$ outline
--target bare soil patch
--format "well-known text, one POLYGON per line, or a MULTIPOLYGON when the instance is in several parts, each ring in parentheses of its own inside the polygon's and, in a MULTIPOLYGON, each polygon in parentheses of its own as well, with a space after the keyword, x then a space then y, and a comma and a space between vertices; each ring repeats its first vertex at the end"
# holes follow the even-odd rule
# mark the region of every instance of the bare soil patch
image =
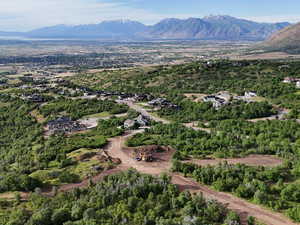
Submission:
POLYGON ((132 158, 138 162, 140 163, 144 163, 146 161, 142 159, 139 162, 136 158, 144 154, 150 156, 151 156, 151 162, 150 160, 146 162, 145 166, 149 166, 149 164, 165 162, 169 162, 171 160, 173 153, 174 155, 175 150, 170 147, 153 145, 148 145, 150 146, 144 146, 133 148, 126 147, 122 149, 127 155, 127 156, 132 158))
POLYGON ((207 94, 193 93, 187 93, 185 94, 184 95, 184 96, 195 102, 201 102, 206 95, 207 97, 207 94))
POLYGON ((261 206, 250 203, 245 200, 239 198, 232 195, 228 193, 220 192, 214 190, 204 185, 202 185, 189 178, 184 177, 178 174, 173 174, 172 179, 172 183, 177 184, 181 191, 188 190, 193 193, 197 193, 201 192, 205 198, 210 199, 214 199, 228 207, 230 209, 236 212, 240 215, 242 220, 242 224, 247 224, 246 219, 248 216, 252 216, 256 218, 265 224, 270 225, 297 225, 282 214, 274 212, 270 210, 262 208, 261 206))
POLYGON ((244 59, 248 60, 265 59, 284 59, 288 58, 291 59, 295 59, 300 58, 300 55, 294 55, 282 52, 269 52, 267 53, 257 53, 249 55, 236 56, 230 57, 233 59, 244 59))
POLYGON ((36 109, 32 111, 31 110, 30 115, 35 118, 38 123, 42 123, 46 121, 46 117, 45 119, 44 117, 41 113, 40 115, 39 111, 36 109))
MULTIPOLYGON (((154 175, 158 175, 164 172, 169 173, 172 178, 172 183, 176 184, 181 191, 187 190, 193 193, 202 193, 205 198, 217 200, 219 202, 227 206, 238 213, 242 218, 242 224, 247 224, 245 219, 249 216, 253 216, 268 225, 297 225, 281 214, 270 211, 259 206, 238 198, 230 194, 216 191, 189 178, 186 178, 179 174, 170 173, 171 163, 172 151, 157 156, 159 160, 153 163, 143 162, 139 162, 135 160, 130 156, 130 152, 127 152, 125 145, 126 140, 137 133, 143 132, 145 130, 137 130, 135 131, 129 131, 122 136, 111 138, 110 143, 106 146, 105 150, 108 154, 111 157, 120 159, 122 163, 114 169, 106 170, 92 178, 83 181, 79 183, 63 185, 58 190, 64 192, 69 191, 75 188, 79 188, 88 186, 91 180, 95 183, 101 181, 105 176, 117 173, 133 168, 137 169, 139 172, 154 175)), ((245 158, 237 159, 231 159, 233 163, 237 160, 240 162, 245 159, 249 163, 274 165, 275 162, 281 163, 281 160, 267 156, 257 156, 253 155, 245 158)), ((43 190, 43 194, 46 196, 53 196, 51 190, 43 190)), ((218 163, 216 159, 214 163, 218 163)))
POLYGON ((192 123, 188 123, 182 124, 189 128, 191 128, 197 131, 204 131, 208 133, 211 133, 211 129, 209 128, 204 128, 198 127, 196 122, 190 122, 192 123))
POLYGON ((226 161, 230 164, 245 164, 251 166, 261 166, 274 167, 282 164, 283 160, 278 158, 274 156, 266 155, 249 155, 249 156, 242 158, 238 158, 218 159, 204 159, 202 160, 194 159, 184 162, 188 162, 196 164, 202 166, 212 165, 216 165, 222 162, 226 161))
POLYGON ((9 201, 10 200, 15 200, 15 198, 16 194, 20 194, 21 198, 22 201, 27 200, 29 196, 29 193, 25 192, 6 192, 8 193, 4 193, 0 194, 0 199, 4 199, 9 201))

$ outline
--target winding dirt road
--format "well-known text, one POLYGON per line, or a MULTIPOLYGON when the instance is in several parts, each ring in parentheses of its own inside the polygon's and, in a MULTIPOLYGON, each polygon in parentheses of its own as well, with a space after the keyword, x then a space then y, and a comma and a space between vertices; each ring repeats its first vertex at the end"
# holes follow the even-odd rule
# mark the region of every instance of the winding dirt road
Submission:
MULTIPOLYGON (((130 168, 134 168, 140 172, 153 175, 158 175, 162 173, 168 173, 172 178, 172 183, 176 184, 181 191, 187 190, 193 193, 197 193, 201 192, 205 198, 214 199, 240 214, 243 224, 247 224, 245 221, 248 216, 256 217, 258 220, 268 225, 298 225, 291 221, 282 214, 274 212, 236 197, 230 194, 216 191, 204 185, 202 185, 190 178, 183 177, 182 175, 175 173, 170 173, 171 161, 169 160, 162 162, 153 163, 139 162, 133 159, 130 155, 123 151, 126 140, 135 134, 143 132, 143 130, 129 131, 123 136, 112 138, 110 139, 110 143, 105 150, 113 157, 120 158, 123 163, 116 168, 111 170, 105 171, 92 179, 94 182, 98 182, 105 176, 123 171, 125 171, 130 168)), ((80 183, 64 185, 58 190, 63 191, 68 191, 77 188, 88 186, 88 179, 80 183)))
MULTIPOLYGON (((151 163, 142 164, 136 161, 126 154, 122 150, 127 138, 128 138, 136 133, 136 131, 121 137, 115 138, 111 140, 111 145, 108 149, 108 151, 113 157, 117 157, 121 159, 123 165, 127 165, 123 168, 127 168, 131 167, 136 169, 140 172, 155 175, 163 173, 168 173, 171 175, 173 183, 179 186, 180 190, 187 190, 193 192, 193 193, 202 192, 204 197, 214 199, 226 205, 231 209, 239 213, 245 225, 245 220, 248 216, 252 216, 256 218, 260 221, 268 225, 297 225, 282 214, 271 211, 260 206, 251 203, 227 193, 219 192, 212 189, 204 185, 202 185, 189 178, 185 178, 179 174, 170 174, 171 163, 170 161, 154 165, 151 163)), ((155 121, 164 123, 169 125, 170 121, 158 117, 151 114, 144 108, 133 103, 129 101, 122 101, 123 104, 127 104, 131 108, 145 116, 146 116, 155 121)), ((196 130, 200 130, 193 124, 183 124, 186 126, 196 130)))
MULTIPOLYGON (((105 176, 123 171, 125 171, 130 168, 134 168, 142 173, 154 175, 158 175, 162 173, 166 173, 170 175, 173 183, 177 185, 181 191, 187 190, 193 193, 197 193, 201 192, 203 196, 209 199, 214 199, 240 214, 243 224, 247 224, 245 219, 249 216, 255 217, 260 221, 268 225, 297 225, 282 214, 274 212, 236 197, 230 194, 216 191, 204 185, 202 185, 190 178, 186 178, 179 174, 170 172, 171 164, 171 157, 167 160, 153 163, 139 162, 133 159, 128 153, 124 151, 125 144, 127 139, 138 133, 144 132, 144 130, 136 130, 134 131, 129 131, 122 136, 111 138, 106 148, 107 153, 114 158, 121 158, 122 163, 114 169, 105 171, 98 175, 92 178, 93 182, 97 182, 103 179, 105 176)), ((129 102, 125 103, 131 108, 156 121, 165 123, 169 123, 171 122, 154 116, 141 107, 140 107, 129 102)), ((89 185, 89 180, 85 180, 77 184, 70 184, 64 185, 59 188, 59 191, 69 191, 75 188, 85 187, 89 185)), ((50 191, 43 193, 46 194, 51 195, 50 191)), ((187 126, 193 128, 190 124, 187 126)))

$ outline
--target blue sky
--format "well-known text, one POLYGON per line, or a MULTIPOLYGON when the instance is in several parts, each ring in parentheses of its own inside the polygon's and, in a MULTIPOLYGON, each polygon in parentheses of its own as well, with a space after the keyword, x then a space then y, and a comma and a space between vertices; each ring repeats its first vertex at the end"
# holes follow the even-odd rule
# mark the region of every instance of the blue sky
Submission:
POLYGON ((153 24, 164 18, 177 17, 175 18, 203 17, 211 14, 216 15, 227 15, 264 22, 279 22, 283 21, 296 22, 300 22, 300 0, 0 0, 0 30, 28 30, 40 27, 61 24, 68 24, 72 25, 81 24, 98 23, 104 20, 109 20, 124 19, 137 20, 147 24, 153 24))

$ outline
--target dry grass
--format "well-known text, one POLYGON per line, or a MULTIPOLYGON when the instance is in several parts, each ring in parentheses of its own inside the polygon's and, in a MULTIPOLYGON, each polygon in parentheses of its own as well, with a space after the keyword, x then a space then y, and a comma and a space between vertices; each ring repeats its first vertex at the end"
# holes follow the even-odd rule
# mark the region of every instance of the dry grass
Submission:
POLYGON ((30 115, 36 119, 38 123, 42 123, 46 121, 46 117, 45 119, 43 115, 39 113, 39 111, 35 109, 36 110, 31 111, 30 114, 30 115))
POLYGON ((204 97, 208 95, 204 94, 196 93, 187 93, 185 94, 184 95, 184 96, 195 102, 201 102, 204 97))

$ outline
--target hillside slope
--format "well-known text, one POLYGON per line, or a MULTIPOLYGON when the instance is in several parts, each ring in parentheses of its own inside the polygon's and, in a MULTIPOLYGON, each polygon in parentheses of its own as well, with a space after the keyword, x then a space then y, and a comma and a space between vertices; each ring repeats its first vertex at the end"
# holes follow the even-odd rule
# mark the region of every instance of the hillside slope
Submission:
POLYGON ((300 53, 300 23, 294 25, 284 28, 286 29, 281 30, 270 37, 264 44, 265 47, 272 50, 278 50, 285 51, 291 53, 300 53))
MULTIPOLYGON (((114 40, 128 41, 129 40, 152 40, 175 39, 189 39, 212 40, 241 41, 263 41, 275 32, 289 25, 289 23, 260 23, 229 16, 208 16, 210 17, 199 18, 179 19, 171 18, 163 20, 156 24, 151 26, 148 26, 136 21, 124 20, 108 21, 104 21, 98 24, 91 24, 71 26, 67 25, 59 25, 48 27, 46 27, 22 33, 15 33, 20 36, 28 38, 75 39, 91 39, 114 40)), ((14 33, 0 32, 0 36, 15 36, 14 33)))
POLYGON ((151 27, 149 29, 144 35, 151 38, 158 39, 195 39, 218 40, 226 40, 233 41, 240 40, 257 41, 264 40, 268 37, 273 33, 289 25, 289 23, 259 23, 247 20, 236 18, 229 16, 209 16, 202 19, 196 18, 190 18, 185 20, 175 19, 166 19, 151 27))
POLYGON ((143 24, 135 21, 125 20, 117 20, 115 21, 105 21, 98 24, 94 24, 80 25, 74 26, 60 25, 49 27, 39 29, 31 31, 25 34, 27 36, 37 38, 92 38, 115 39, 123 39, 130 38, 134 39, 136 37, 136 33, 145 31, 147 27, 143 24))

